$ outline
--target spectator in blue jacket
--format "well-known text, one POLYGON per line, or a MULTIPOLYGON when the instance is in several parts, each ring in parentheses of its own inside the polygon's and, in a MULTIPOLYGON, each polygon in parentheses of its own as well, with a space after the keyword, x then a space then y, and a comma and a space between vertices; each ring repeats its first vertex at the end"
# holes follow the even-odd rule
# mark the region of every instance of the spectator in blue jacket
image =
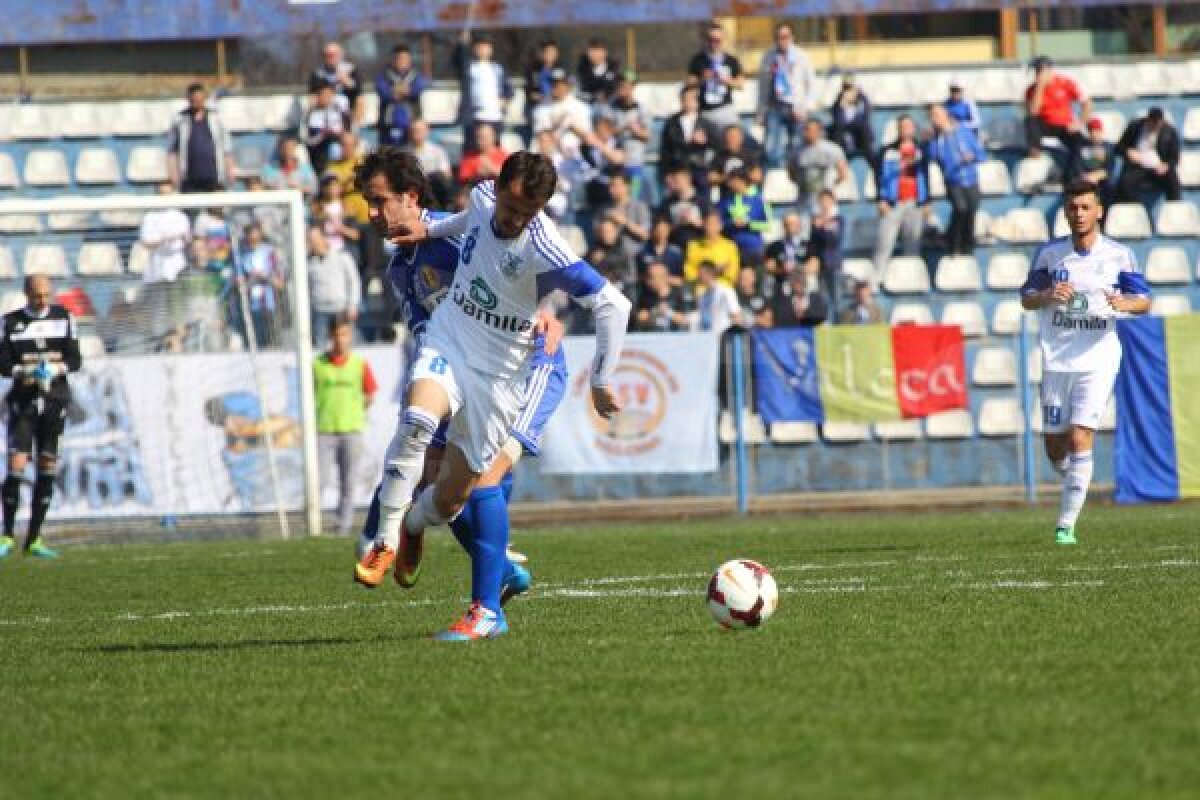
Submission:
POLYGON ((950 116, 961 126, 969 129, 980 137, 982 120, 976 101, 967 98, 960 81, 956 79, 949 84, 949 95, 943 104, 950 116))
POLYGON ((932 135, 926 146, 926 154, 929 161, 938 164, 944 177, 947 194, 952 210, 948 231, 948 250, 953 255, 971 255, 974 250, 974 221, 980 202, 978 164, 986 159, 986 153, 977 136, 968 128, 958 125, 941 104, 931 104, 927 110, 933 127, 932 135))
POLYGON ((742 266, 757 266, 762 264, 765 245, 763 236, 768 229, 770 221, 770 210, 757 188, 752 186, 746 170, 739 168, 730 173, 726 180, 726 190, 719 206, 724 224, 724 232, 737 246, 742 266))
POLYGON ((908 114, 899 117, 897 139, 883 148, 879 155, 879 167, 877 176, 879 221, 878 235, 874 257, 875 277, 871 282, 873 289, 877 289, 887 261, 892 255, 898 238, 902 239, 903 254, 911 256, 918 255, 925 221, 929 210, 929 192, 928 161, 918 140, 916 123, 908 114))
POLYGON ((818 196, 817 210, 812 216, 809 242, 804 271, 810 277, 818 275, 827 288, 831 306, 836 308, 839 301, 839 284, 842 280, 844 223, 839 211, 838 201, 832 189, 823 189, 818 196))
POLYGON ((474 141, 475 130, 480 123, 486 123, 495 129, 497 142, 501 137, 508 104, 514 93, 504 67, 493 60, 493 46, 490 40, 482 36, 472 39, 470 32, 464 31, 452 55, 452 60, 459 75, 460 95, 459 120, 463 126, 465 141, 474 141))
POLYGON ((409 131, 412 124, 421 114, 420 96, 427 87, 427 81, 414 66, 410 48, 402 43, 393 49, 391 63, 376 77, 375 88, 379 98, 379 111, 378 130, 380 143, 396 146, 408 145, 409 131))

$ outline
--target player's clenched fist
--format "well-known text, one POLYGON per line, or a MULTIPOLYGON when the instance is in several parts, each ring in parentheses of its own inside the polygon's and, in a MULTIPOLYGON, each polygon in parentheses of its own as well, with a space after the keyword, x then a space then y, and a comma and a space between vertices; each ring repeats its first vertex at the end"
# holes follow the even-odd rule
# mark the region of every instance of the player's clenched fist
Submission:
POLYGON ((601 417, 607 419, 621 410, 621 405, 614 394, 611 388, 606 386, 592 387, 592 400, 594 408, 601 417))
POLYGON ((1056 302, 1065 304, 1070 301, 1075 294, 1075 292, 1071 284, 1066 282, 1059 282, 1054 284, 1051 291, 1051 299, 1056 302))

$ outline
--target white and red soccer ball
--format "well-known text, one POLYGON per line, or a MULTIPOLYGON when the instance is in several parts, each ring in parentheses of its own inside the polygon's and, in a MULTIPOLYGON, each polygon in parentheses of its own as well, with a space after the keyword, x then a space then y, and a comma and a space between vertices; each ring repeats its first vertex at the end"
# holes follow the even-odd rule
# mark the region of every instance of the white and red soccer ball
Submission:
POLYGON ((707 593, 707 605, 716 623, 727 629, 757 628, 764 624, 774 613, 778 605, 778 590, 774 578, 763 565, 749 559, 735 559, 722 564, 711 577, 707 593))

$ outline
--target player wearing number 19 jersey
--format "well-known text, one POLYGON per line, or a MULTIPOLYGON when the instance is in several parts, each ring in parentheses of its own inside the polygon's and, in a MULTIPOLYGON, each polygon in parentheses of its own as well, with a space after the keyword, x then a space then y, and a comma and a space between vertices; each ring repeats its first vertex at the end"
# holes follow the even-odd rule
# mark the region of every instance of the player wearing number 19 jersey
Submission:
POLYGON ((1064 210, 1072 235, 1046 244, 1036 253, 1028 279, 1021 290, 1023 307, 1039 312, 1039 335, 1044 367, 1041 389, 1046 453, 1064 480, 1056 532, 1058 544, 1076 544, 1074 527, 1084 504, 1092 476, 1094 435, 1112 394, 1121 359, 1121 348, 1116 329, 1117 317, 1145 313, 1150 309, 1149 289, 1129 248, 1099 233, 1103 211, 1095 184, 1079 180, 1066 186, 1064 210))

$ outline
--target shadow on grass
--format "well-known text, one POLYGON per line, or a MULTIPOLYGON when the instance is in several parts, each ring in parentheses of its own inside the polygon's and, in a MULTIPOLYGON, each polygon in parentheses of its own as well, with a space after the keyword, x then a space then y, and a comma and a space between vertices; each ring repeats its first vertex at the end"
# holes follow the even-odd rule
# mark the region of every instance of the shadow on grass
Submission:
POLYGON ((79 652, 96 653, 111 655, 138 653, 178 653, 211 652, 280 648, 316 648, 347 645, 427 640, 430 635, 421 633, 361 638, 339 637, 292 639, 249 639, 225 641, 190 642, 159 642, 103 644, 94 647, 78 648, 79 652))

